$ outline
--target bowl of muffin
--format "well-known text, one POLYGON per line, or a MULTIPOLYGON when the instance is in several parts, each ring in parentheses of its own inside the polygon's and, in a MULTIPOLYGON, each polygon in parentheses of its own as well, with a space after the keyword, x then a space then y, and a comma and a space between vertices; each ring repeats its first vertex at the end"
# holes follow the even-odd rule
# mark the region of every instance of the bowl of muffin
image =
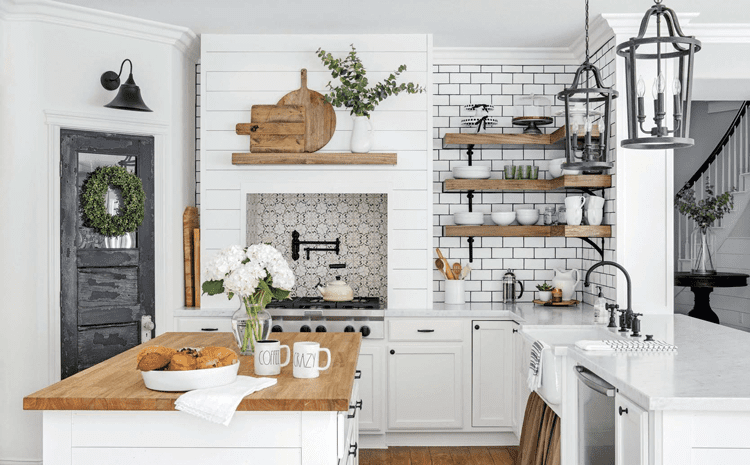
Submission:
POLYGON ((137 369, 140 370, 145 384, 148 389, 159 391, 185 391, 220 386, 232 383, 236 380, 239 367, 239 360, 237 354, 231 349, 223 347, 184 348, 178 350, 160 346, 148 346, 139 353, 137 359, 137 369))

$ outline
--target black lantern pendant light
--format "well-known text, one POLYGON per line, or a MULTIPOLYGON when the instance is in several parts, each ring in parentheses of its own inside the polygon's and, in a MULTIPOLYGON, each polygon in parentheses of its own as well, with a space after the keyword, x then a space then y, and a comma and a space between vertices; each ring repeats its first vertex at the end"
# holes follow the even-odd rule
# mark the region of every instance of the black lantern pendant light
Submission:
POLYGON ((638 36, 617 46, 617 54, 625 58, 626 86, 628 118, 628 139, 621 141, 621 147, 636 149, 666 149, 690 147, 695 143, 689 136, 693 65, 694 54, 701 49, 701 43, 692 36, 685 36, 682 32, 675 12, 661 4, 663 0, 654 0, 656 4, 647 11, 642 20, 638 36), (648 72, 655 72, 652 88, 653 105, 654 109, 653 118, 655 125, 649 129, 644 127, 646 116, 644 101, 646 84, 639 72, 642 63, 648 72), (666 117, 665 95, 670 81, 673 98, 672 129, 666 117), (656 37, 645 37, 651 16, 656 16, 656 37), (662 21, 666 24, 668 35, 662 36, 662 21), (645 60, 655 60, 656 67, 646 65, 645 60))
POLYGON ((108 90, 120 89, 116 97, 108 104, 104 107, 133 111, 153 112, 142 100, 140 89, 135 83, 132 72, 132 63, 128 58, 122 62, 119 74, 117 74, 113 71, 108 71, 102 74, 100 81, 103 87, 108 90), (126 82, 120 85, 120 77, 122 73, 125 62, 130 63, 130 73, 126 82))
POLYGON ((610 129, 611 101, 618 97, 618 92, 603 85, 599 70, 590 62, 589 49, 589 1, 586 0, 585 35, 586 56, 583 64, 577 69, 571 86, 558 93, 558 99, 565 103, 565 123, 566 133, 565 142, 566 162, 561 166, 565 169, 583 170, 584 173, 600 173, 612 167, 613 163, 607 161, 610 129))

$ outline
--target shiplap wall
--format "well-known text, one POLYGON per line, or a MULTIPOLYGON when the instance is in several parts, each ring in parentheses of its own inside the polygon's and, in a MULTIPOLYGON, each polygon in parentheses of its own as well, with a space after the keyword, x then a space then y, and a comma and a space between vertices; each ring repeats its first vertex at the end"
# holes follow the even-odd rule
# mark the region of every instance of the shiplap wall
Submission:
MULTIPOLYGON (((428 35, 223 35, 203 34, 201 43, 200 203, 202 234, 201 251, 204 262, 216 251, 233 244, 244 244, 245 194, 250 193, 327 193, 388 193, 388 300, 390 308, 430 308, 432 304, 432 274, 430 260, 432 201, 430 184, 432 171, 432 94, 426 93, 391 97, 378 106, 371 119, 376 132, 372 152, 398 152, 398 164, 394 166, 299 165, 261 166, 231 164, 231 153, 249 151, 249 136, 235 135, 235 124, 250 121, 251 105, 274 104, 287 93, 300 87, 300 68, 308 69, 308 88, 324 93, 331 76, 314 53, 320 47, 337 56, 343 56, 355 45, 373 83, 386 77, 402 63, 409 69, 399 78, 399 82, 416 82, 430 89, 432 76, 432 37, 428 35)), ((321 152, 348 152, 352 121, 348 110, 336 109, 337 127, 333 138, 321 152)), ((221 296, 211 298, 204 296, 203 308, 236 306, 221 296)))

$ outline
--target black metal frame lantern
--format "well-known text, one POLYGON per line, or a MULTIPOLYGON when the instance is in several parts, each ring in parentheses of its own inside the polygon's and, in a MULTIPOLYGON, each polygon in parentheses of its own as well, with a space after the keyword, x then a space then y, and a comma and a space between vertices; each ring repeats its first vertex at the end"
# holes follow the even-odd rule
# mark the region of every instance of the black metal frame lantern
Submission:
POLYGON ((599 69, 589 62, 589 0, 586 0, 586 11, 585 35, 586 43, 586 59, 576 72, 571 86, 558 93, 558 99, 565 103, 565 142, 566 162, 561 166, 565 169, 581 170, 585 173, 600 173, 611 168, 613 163, 607 161, 609 146, 611 103, 618 95, 617 91, 603 85, 599 69), (571 122, 574 117, 577 121, 571 122))
POLYGON ((654 0, 656 4, 647 11, 642 20, 638 36, 617 46, 617 54, 625 59, 626 88, 628 119, 628 138, 621 142, 622 147, 634 149, 668 149, 689 147, 695 144, 689 136, 692 93, 692 81, 694 54, 701 49, 701 43, 693 36, 685 36, 681 30, 675 11, 661 4, 662 0, 654 0), (656 60, 656 76, 653 82, 652 90, 654 102, 654 119, 655 126, 649 129, 643 128, 646 117, 644 98, 646 88, 644 80, 638 73, 638 62, 643 60, 656 60), (666 119, 665 95, 667 88, 667 63, 675 63, 670 60, 677 60, 672 83, 673 104, 672 129, 669 128, 666 119), (652 16, 656 16, 656 37, 645 37, 652 16), (662 18, 666 24, 669 35, 662 37, 662 18))

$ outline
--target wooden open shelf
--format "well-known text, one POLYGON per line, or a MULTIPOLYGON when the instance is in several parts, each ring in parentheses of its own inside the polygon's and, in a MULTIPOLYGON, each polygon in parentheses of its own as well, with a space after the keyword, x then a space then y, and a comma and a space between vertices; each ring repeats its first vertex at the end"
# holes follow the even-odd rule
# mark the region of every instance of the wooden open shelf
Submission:
MULTIPOLYGON (((559 128, 551 134, 544 134, 538 135, 517 133, 517 134, 464 133, 446 133, 443 139, 443 148, 451 148, 451 146, 480 145, 551 145, 556 144, 564 139, 567 134, 565 126, 559 128)), ((598 129, 592 133, 592 137, 599 137, 598 129)), ((584 136, 579 133, 579 138, 584 136)))
POLYGON ((466 226, 452 225, 444 227, 444 236, 449 237, 577 237, 584 238, 599 237, 603 238, 607 237, 611 237, 611 226, 607 225, 594 226, 586 225, 572 226, 568 225, 520 226, 498 226, 492 225, 466 226))
POLYGON ((470 190, 479 191, 547 191, 560 190, 568 188, 586 188, 591 189, 611 187, 611 175, 564 175, 558 178, 547 180, 513 180, 497 179, 446 179, 444 182, 444 191, 466 191, 470 190))
POLYGON ((311 164, 320 165, 397 165, 397 153, 326 153, 316 152, 314 153, 232 153, 232 164, 237 165, 267 165, 271 164, 276 165, 280 164, 287 165, 307 165, 311 164))

